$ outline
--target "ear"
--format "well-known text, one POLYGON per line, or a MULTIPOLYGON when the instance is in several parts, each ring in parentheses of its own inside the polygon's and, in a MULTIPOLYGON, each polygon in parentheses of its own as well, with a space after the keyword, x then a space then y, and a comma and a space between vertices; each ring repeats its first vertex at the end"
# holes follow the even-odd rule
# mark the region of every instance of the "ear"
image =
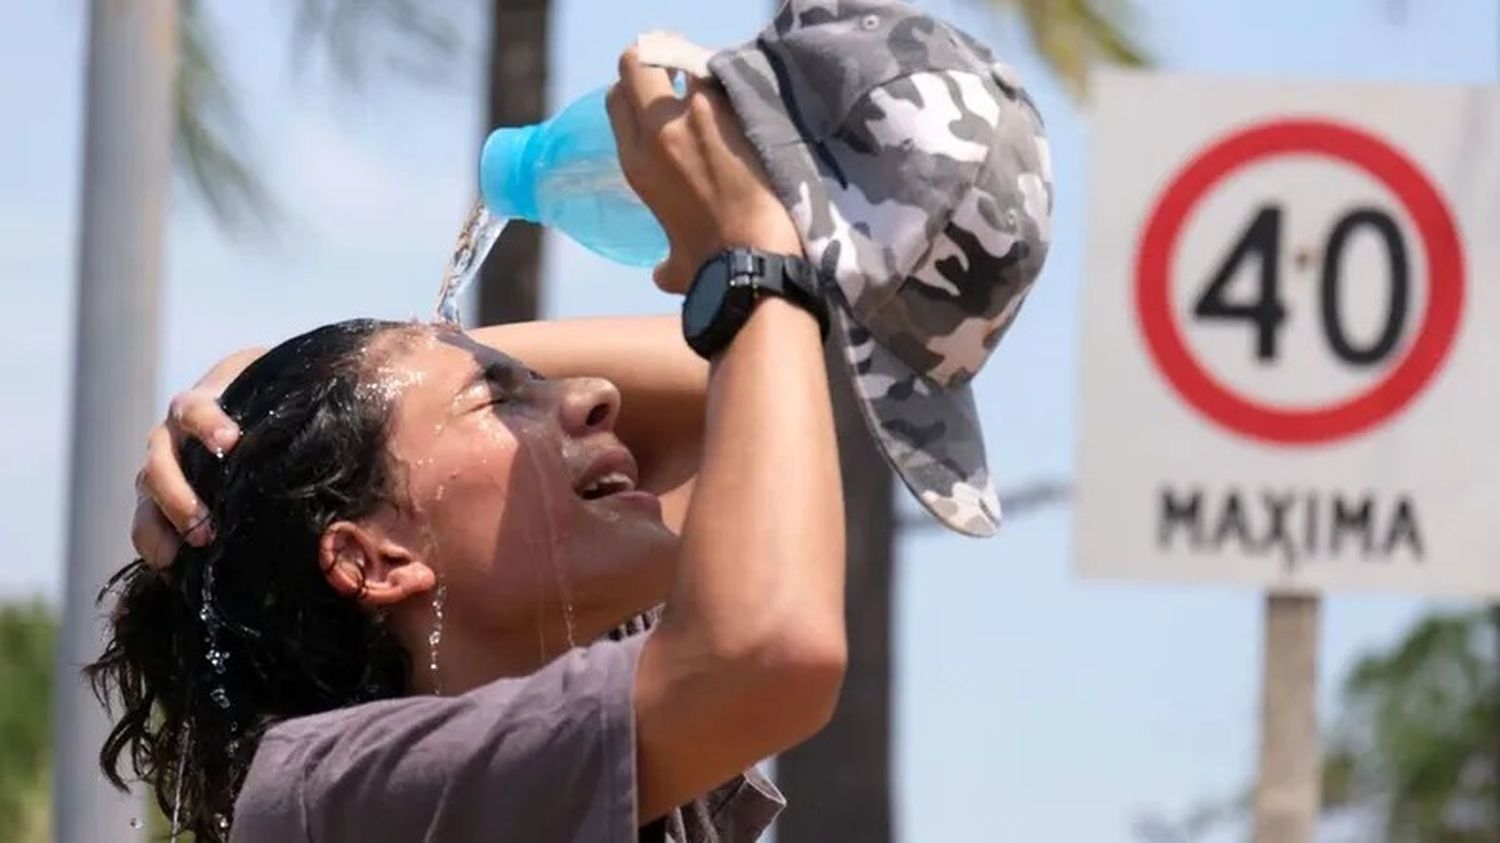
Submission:
POLYGON ((320 566, 331 586, 340 593, 376 608, 393 606, 413 596, 429 592, 436 584, 436 576, 431 567, 410 549, 369 526, 349 521, 339 521, 329 526, 320 538, 319 549, 320 566))

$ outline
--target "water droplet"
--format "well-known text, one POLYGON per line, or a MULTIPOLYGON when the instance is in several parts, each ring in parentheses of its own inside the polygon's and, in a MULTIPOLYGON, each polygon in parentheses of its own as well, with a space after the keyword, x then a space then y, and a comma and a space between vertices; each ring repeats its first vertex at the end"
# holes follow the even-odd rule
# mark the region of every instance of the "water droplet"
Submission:
POLYGON ((230 701, 225 688, 221 686, 213 689, 210 693, 211 700, 221 708, 227 710, 230 706, 230 701))
POLYGON ((142 827, 143 824, 140 818, 136 817, 132 817, 129 821, 130 827, 134 829, 138 829, 142 827))
POLYGON ((227 830, 230 824, 229 820, 225 814, 217 814, 215 817, 215 823, 220 830, 227 830))
POLYGON ((872 30, 876 28, 880 25, 880 19, 878 15, 874 14, 868 14, 862 19, 861 24, 864 29, 868 30, 872 30))
POLYGON ((429 649, 429 669, 433 676, 434 693, 442 694, 441 677, 439 673, 439 646, 442 638, 443 622, 443 608, 446 592, 446 585, 439 582, 433 592, 432 605, 434 616, 433 628, 428 637, 429 649))
POLYGON ((217 649, 211 649, 207 652, 206 659, 215 672, 221 673, 225 672, 226 666, 230 656, 227 652, 217 649))
POLYGON ((565 628, 567 637, 568 644, 570 649, 576 648, 577 646, 574 612, 574 608, 571 600, 567 593, 565 585, 559 588, 565 592, 562 597, 564 613, 565 628))

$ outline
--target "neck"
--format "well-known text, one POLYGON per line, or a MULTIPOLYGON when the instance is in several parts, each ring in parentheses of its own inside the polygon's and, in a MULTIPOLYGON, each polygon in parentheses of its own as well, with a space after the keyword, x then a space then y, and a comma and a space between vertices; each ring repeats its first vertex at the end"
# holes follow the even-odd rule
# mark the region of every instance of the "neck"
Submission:
POLYGON ((444 630, 437 648, 437 672, 431 669, 431 650, 428 644, 429 627, 421 635, 407 638, 420 643, 407 649, 412 654, 409 686, 415 694, 461 694, 496 680, 529 675, 575 647, 588 645, 614 632, 627 635, 645 631, 651 625, 644 615, 615 611, 608 614, 586 613, 570 619, 566 617, 534 618, 534 625, 497 636, 491 630, 480 634, 452 625, 444 630))

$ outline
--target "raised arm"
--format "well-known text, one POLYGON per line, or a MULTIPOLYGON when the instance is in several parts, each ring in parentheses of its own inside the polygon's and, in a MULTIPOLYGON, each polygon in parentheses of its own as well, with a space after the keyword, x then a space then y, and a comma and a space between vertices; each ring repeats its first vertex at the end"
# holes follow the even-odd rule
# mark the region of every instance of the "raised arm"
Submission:
MULTIPOLYGON (((760 302, 744 327, 713 365, 709 379, 704 454, 663 619, 644 646, 636 680, 638 808, 644 822, 710 789, 752 763, 794 745, 820 729, 832 714, 842 680, 846 648, 843 614, 844 546, 841 485, 818 323, 794 304, 770 297, 760 302)), ((629 51, 621 59, 621 80, 609 97, 610 111, 627 177, 662 222, 672 245, 671 258, 657 271, 657 283, 668 291, 681 292, 702 260, 726 246, 749 246, 772 252, 801 254, 800 241, 788 213, 775 198, 724 96, 693 83, 685 100, 676 99, 666 73, 643 67, 629 51)))

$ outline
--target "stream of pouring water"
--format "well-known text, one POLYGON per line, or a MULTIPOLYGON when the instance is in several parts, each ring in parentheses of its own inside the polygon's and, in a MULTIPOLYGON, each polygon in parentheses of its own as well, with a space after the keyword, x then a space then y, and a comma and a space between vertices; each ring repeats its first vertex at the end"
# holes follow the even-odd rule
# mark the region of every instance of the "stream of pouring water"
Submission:
POLYGON ((491 215, 482 198, 475 202, 458 236, 440 287, 435 316, 438 322, 454 327, 461 327, 458 298, 479 273, 487 256, 507 223, 508 218, 491 215))
MULTIPOLYGON (((479 273, 487 256, 509 219, 491 215, 481 198, 475 202, 460 231, 440 287, 435 316, 437 323, 461 330, 462 326, 458 298, 479 273)), ((569 650, 577 646, 571 585, 557 558, 557 549, 551 546, 547 550, 563 612, 564 630, 569 650)), ((539 648, 545 659, 546 645, 541 623, 542 613, 539 607, 538 616, 539 648)), ((532 463, 533 470, 539 470, 536 456, 527 448, 521 450, 532 463)), ((440 484, 436 493, 439 499, 443 496, 446 484, 440 484)), ((434 435, 442 435, 440 426, 434 435)))

